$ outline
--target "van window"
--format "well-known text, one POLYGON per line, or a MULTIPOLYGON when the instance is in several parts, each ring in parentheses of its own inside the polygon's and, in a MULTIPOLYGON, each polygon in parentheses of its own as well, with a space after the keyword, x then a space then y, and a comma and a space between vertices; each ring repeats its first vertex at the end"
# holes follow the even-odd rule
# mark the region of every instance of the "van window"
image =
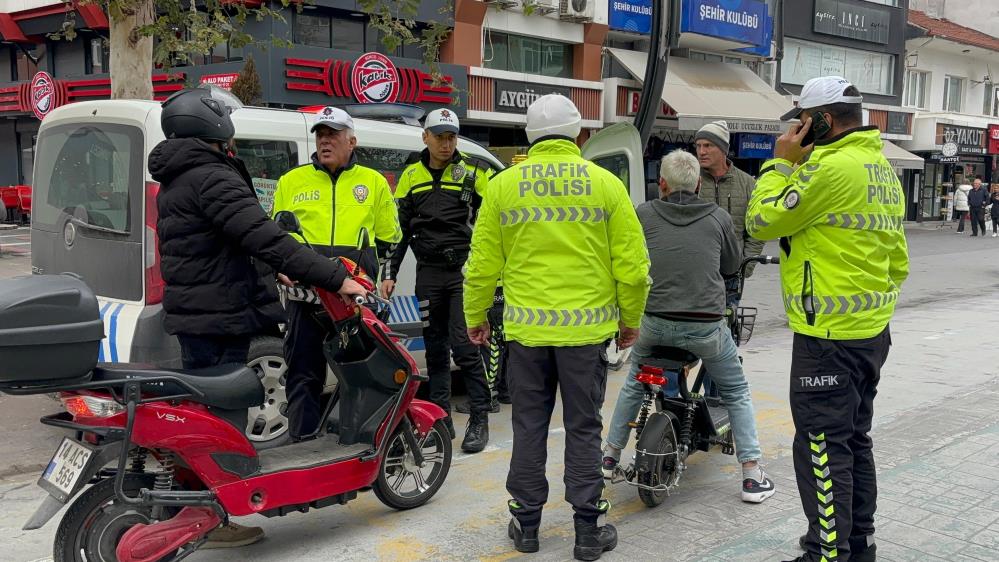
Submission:
POLYGON ((630 191, 630 166, 628 157, 623 154, 614 154, 593 159, 594 163, 610 172, 621 180, 625 187, 626 191, 630 191))
POLYGON ((393 193, 394 193, 398 178, 409 164, 418 160, 419 152, 397 149, 365 147, 358 146, 354 151, 359 164, 375 169, 386 177, 393 193))
POLYGON ((267 213, 271 214, 273 206, 273 196, 278 179, 285 173, 298 165, 297 145, 293 142, 256 139, 236 139, 235 144, 237 155, 245 164, 252 179, 254 189, 261 204, 267 213))
POLYGON ((75 124, 48 129, 39 139, 35 159, 33 222, 40 228, 54 231, 65 215, 70 215, 86 224, 114 233, 127 234, 136 226, 130 214, 130 185, 138 186, 135 195, 141 197, 142 175, 142 133, 138 127, 113 124, 75 124))

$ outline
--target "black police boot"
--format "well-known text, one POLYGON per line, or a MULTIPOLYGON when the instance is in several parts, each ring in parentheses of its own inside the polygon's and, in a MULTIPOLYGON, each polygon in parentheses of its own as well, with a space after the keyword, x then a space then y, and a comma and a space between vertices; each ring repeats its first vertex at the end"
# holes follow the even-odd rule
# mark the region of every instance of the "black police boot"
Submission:
POLYGON ((584 522, 577 519, 575 523, 575 537, 574 556, 575 560, 592 561, 600 559, 603 553, 613 550, 617 545, 618 538, 615 526, 608 524, 600 526, 596 523, 584 522))
MULTIPOLYGON (((854 562, 876 562, 877 556, 876 557, 877 546, 873 539, 873 536, 869 537, 861 537, 857 539, 850 538, 850 545, 851 549, 850 556, 850 560, 854 562)), ((798 545, 802 550, 806 550, 806 534, 799 537, 798 545)), ((808 557, 801 557, 802 560, 808 557)))
POLYGON ((538 552, 540 547, 538 528, 537 526, 531 527, 524 527, 516 517, 512 517, 508 527, 508 535, 514 542, 515 549, 519 552, 524 553, 531 553, 538 552))
POLYGON ((488 422, 488 413, 475 412, 471 414, 466 430, 465 436, 461 446, 462 451, 469 453, 477 453, 482 451, 488 442, 489 437, 488 422))

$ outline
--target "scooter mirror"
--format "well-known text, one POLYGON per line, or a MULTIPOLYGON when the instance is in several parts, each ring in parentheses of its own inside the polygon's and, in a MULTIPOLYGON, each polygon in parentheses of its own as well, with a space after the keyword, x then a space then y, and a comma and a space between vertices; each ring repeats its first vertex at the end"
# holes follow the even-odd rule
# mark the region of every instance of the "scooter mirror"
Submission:
POLYGON ((279 226, 283 230, 289 233, 301 235, 303 234, 300 222, 294 212, 286 210, 282 210, 277 213, 274 218, 275 221, 279 226))

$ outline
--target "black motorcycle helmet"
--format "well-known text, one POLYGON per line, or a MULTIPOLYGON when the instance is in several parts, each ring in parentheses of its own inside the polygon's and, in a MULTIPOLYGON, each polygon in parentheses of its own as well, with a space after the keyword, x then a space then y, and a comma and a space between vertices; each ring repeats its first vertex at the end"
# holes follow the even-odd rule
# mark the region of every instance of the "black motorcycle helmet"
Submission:
POLYGON ((242 107, 242 103, 231 93, 214 85, 203 85, 196 88, 184 89, 172 95, 162 103, 161 124, 164 134, 168 139, 181 138, 193 138, 224 143, 233 138, 236 131, 229 114, 242 107))

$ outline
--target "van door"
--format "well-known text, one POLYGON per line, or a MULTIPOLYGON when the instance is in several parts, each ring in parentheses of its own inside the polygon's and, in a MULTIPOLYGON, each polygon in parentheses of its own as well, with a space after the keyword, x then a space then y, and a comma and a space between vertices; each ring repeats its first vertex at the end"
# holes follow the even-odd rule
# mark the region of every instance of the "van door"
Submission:
MULTIPOLYGON (((584 145, 582 149, 583 157, 608 170, 623 181, 634 205, 645 202, 647 197, 646 193, 643 154, 639 131, 631 123, 618 123, 595 133, 584 145)), ((608 351, 608 360, 612 369, 619 369, 627 362, 631 349, 619 350, 613 344, 608 351)))
POLYGON ((581 149, 583 157, 610 171, 622 181, 628 189, 633 204, 637 206, 647 200, 647 187, 645 183, 644 163, 643 156, 644 152, 638 130, 630 123, 618 123, 594 133, 581 149))
POLYGON ((37 273, 71 272, 80 276, 99 296, 107 337, 102 346, 100 359, 104 361, 127 361, 130 357, 130 332, 144 300, 143 207, 144 134, 138 125, 87 121, 42 128, 39 134, 34 165, 32 233, 32 272, 37 273))

